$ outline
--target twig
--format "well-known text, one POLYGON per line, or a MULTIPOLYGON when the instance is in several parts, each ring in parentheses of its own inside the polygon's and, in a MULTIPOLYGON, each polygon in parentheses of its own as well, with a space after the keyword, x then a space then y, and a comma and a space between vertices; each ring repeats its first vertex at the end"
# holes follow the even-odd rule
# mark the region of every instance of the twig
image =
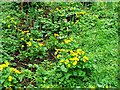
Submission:
POLYGON ((50 53, 54 58, 55 59, 57 58, 51 53, 50 53))

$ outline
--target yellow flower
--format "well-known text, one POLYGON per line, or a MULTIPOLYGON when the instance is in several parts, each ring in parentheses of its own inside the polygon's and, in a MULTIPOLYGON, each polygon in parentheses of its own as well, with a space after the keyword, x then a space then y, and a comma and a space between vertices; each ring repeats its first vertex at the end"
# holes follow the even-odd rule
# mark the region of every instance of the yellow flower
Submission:
POLYGON ((65 15, 60 15, 63 16, 65 15))
POLYGON ((59 56, 61 55, 57 55, 57 58, 61 57, 59 56))
POLYGON ((85 56, 82 58, 87 60, 89 59, 85 56))
POLYGON ((65 62, 65 64, 68 64, 68 62, 65 62))
POLYGON ((2 67, 8 67, 8 65, 4 64, 2 64, 2 67))
POLYGON ((42 82, 45 83, 45 81, 42 82))
POLYGON ((72 53, 72 56, 78 56, 77 53, 72 53))
POLYGON ((21 74, 21 72, 15 68, 16 69, 13 69, 14 72, 20 74, 21 74))
POLYGON ((17 23, 18 22, 15 22, 15 26, 17 23))
POLYGON ((51 85, 52 87, 52 84, 51 85))
POLYGON ((9 22, 9 20, 6 21, 9 22))
POLYGON ((96 88, 92 86, 91 89, 92 90, 94 90, 96 88))
POLYGON ((10 73, 13 69, 14 68, 10 68, 10 73))
POLYGON ((69 40, 65 40, 65 44, 66 42, 67 44, 71 41, 69 40))
POLYGON ((11 16, 8 15, 7 17, 9 18, 11 16))
POLYGON ((108 86, 105 87, 108 88, 108 86))
POLYGON ((56 49, 54 50, 59 51, 61 49, 56 49))
POLYGON ((28 33, 30 31, 23 31, 28 33))
POLYGON ((9 64, 6 60, 5 63, 6 65, 10 65, 9 64))
POLYGON ((75 57, 74 60, 79 61, 79 58, 75 57))
POLYGON ((98 18, 98 16, 96 15, 94 16, 98 18))
POLYGON ((106 53, 106 50, 105 51, 106 53))
POLYGON ((73 50, 70 50, 71 55, 73 52, 74 54, 73 50))
POLYGON ((71 61, 74 61, 74 59, 72 58, 68 59, 71 61))
POLYGON ((10 28, 10 25, 8 25, 8 28, 10 28))
POLYGON ((62 63, 58 64, 61 65, 62 65, 62 63))
POLYGON ((55 52, 55 55, 57 55, 57 52, 55 52))
POLYGON ((49 88, 49 86, 46 87, 49 88))
POLYGON ((12 76, 7 77, 9 78, 9 81, 12 81, 12 76))
POLYGON ((9 90, 9 87, 6 87, 5 90, 9 90))
POLYGON ((11 18, 12 21, 14 18, 11 18))
POLYGON ((61 51, 65 51, 65 49, 61 49, 61 51))
POLYGON ((38 46, 35 47, 38 48, 38 46))
POLYGON ((0 71, 3 71, 3 67, 4 66, 0 65, 0 71))
POLYGON ((72 65, 68 64, 68 68, 69 67, 72 65))
POLYGON ((64 44, 64 42, 60 43, 63 44, 64 44))
POLYGON ((85 61, 87 60, 83 59, 84 62, 87 62, 85 61))
POLYGON ((11 86, 13 85, 8 85, 11 86))
POLYGON ((35 63, 34 65, 36 65, 35 63))
POLYGON ((73 9, 73 8, 74 7, 70 8, 73 9))
POLYGON ((70 23, 67 24, 70 25, 70 23))
POLYGON ((69 62, 69 60, 67 59, 64 61, 69 62))
POLYGON ((9 89, 9 90, 13 90, 10 86, 9 89))
POLYGON ((77 61, 75 61, 71 64, 76 65, 77 63, 77 61))
POLYGON ((69 52, 67 49, 66 52, 69 52))
MULTIPOLYGON (((23 30, 18 29, 18 31, 22 31, 23 30)), ((23 32, 24 32, 25 31, 23 31, 23 32)))
POLYGON ((37 39, 37 41, 41 41, 41 39, 37 39))
POLYGON ((55 33, 54 34, 55 37, 60 35, 55 33))
POLYGON ((27 37, 29 37, 29 33, 27 33, 27 37))
POLYGON ((114 76, 111 77, 114 78, 114 76))
POLYGON ((64 60, 59 61, 62 62, 64 62, 64 60))
POLYGON ((31 42, 30 41, 26 43, 29 44, 27 45, 32 46, 31 42))
POLYGON ((82 51, 82 55, 86 54, 84 53, 86 52, 82 51))
POLYGON ((70 40, 73 41, 73 37, 71 37, 70 40))
POLYGON ((69 31, 68 27, 67 30, 68 31, 69 31))
POLYGON ((82 51, 82 49, 77 49, 77 53, 78 52, 82 51))
POLYGON ((24 47, 24 45, 21 46, 24 47))
POLYGON ((30 38, 31 41, 34 41, 32 40, 34 39, 30 38))
POLYGON ((40 45, 38 46, 43 46, 43 44, 41 43, 37 43, 40 45))
POLYGON ((24 38, 21 38, 21 40, 24 40, 24 38))

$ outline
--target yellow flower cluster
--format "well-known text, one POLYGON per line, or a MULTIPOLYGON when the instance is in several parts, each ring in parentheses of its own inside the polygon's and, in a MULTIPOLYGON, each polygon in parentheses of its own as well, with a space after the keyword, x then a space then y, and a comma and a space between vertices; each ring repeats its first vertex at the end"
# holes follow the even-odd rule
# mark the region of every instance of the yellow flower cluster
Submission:
POLYGON ((14 72, 20 74, 21 74, 21 72, 15 68, 16 69, 13 69, 14 72))
MULTIPOLYGON (((4 62, 5 64, 0 65, 0 69, 2 72, 4 67, 8 67, 9 63, 6 61, 4 62)), ((21 74, 21 72, 15 68, 14 70, 14 68, 10 68, 10 73, 12 70, 16 73, 21 74)), ((11 78, 11 77, 10 76, 10 78, 11 78)))
POLYGON ((9 81, 12 81, 12 76, 10 76, 8 77, 9 81))
POLYGON ((37 39, 37 41, 41 41, 41 39, 37 39))
POLYGON ((60 35, 55 33, 54 34, 55 37, 60 35))
POLYGON ((85 12, 76 12, 79 14, 85 14, 85 12))
POLYGON ((64 38, 64 42, 68 44, 68 43, 72 41, 68 40, 65 40, 64 38))
POLYGON ((31 42, 30 41, 26 43, 29 44, 27 45, 32 46, 31 42))
MULTIPOLYGON (((57 51, 64 51, 68 52, 68 50, 62 49, 54 49, 57 51)), ((55 52, 55 55, 57 55, 57 52, 55 52)))
MULTIPOLYGON (((83 52, 82 49, 79 49, 75 50, 70 50, 70 54, 71 56, 75 56, 73 58, 69 58, 69 60, 67 59, 64 61, 66 61, 65 64, 69 66, 68 67, 72 66, 69 64, 69 61, 72 61, 72 63, 74 66, 77 65, 78 61, 79 61, 80 55, 83 55, 83 62, 87 62, 85 61, 88 60, 88 57, 84 55, 84 54, 85 54, 84 50, 83 52), (79 57, 78 58, 78 56, 79 56, 79 57)), ((69 52, 68 50, 62 49, 56 49, 56 51, 64 51, 69 52)), ((59 53, 57 56, 57 52, 55 52, 55 56, 56 54, 58 59, 61 55, 59 53)), ((64 62, 63 58, 62 61, 61 59, 59 65, 62 65, 63 61, 64 62)))
POLYGON ((0 71, 4 71, 3 70, 4 67, 8 67, 9 65, 10 64, 6 61, 4 62, 5 64, 0 65, 0 71))

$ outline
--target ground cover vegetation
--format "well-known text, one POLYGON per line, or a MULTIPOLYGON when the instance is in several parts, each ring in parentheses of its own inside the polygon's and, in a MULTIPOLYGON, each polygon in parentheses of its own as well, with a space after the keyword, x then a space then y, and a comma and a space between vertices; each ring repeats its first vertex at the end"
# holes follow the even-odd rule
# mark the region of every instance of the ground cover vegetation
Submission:
POLYGON ((117 42, 118 36, 117 32, 118 22, 118 10, 117 12, 118 2, 111 2, 107 3, 103 2, 93 2, 89 3, 79 2, 23 2, 25 3, 17 2, 1 2, 1 13, 2 17, 1 22, 2 27, 1 38, 0 36, 2 46, 1 50, 2 52, 1 56, 2 58, 0 66, 1 84, 1 89, 24 88, 94 88, 116 88, 118 84, 118 80, 117 78, 118 74, 117 57, 118 54, 117 49, 118 44, 117 42))

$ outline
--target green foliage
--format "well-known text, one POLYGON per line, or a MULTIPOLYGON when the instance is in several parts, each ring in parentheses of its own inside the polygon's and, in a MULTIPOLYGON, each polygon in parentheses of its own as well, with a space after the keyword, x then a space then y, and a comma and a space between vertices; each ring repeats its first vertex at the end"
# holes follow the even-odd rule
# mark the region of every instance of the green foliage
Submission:
POLYGON ((117 47, 118 43, 117 42, 118 34, 117 36, 118 18, 118 12, 117 14, 118 3, 116 2, 107 3, 103 2, 93 2, 95 3, 86 2, 80 3, 82 2, 3 2, 5 3, 0 3, 2 12, 0 14, 2 17, 1 21, 2 23, 2 34, 0 38, 2 43, 2 61, 0 66, 0 70, 2 74, 2 88, 8 88, 8 86, 10 90, 11 85, 16 88, 20 87, 29 88, 86 88, 84 87, 91 88, 95 87, 100 88, 114 88, 118 85, 116 77, 117 77, 117 55, 118 57, 117 47), (12 67, 17 67, 18 69, 19 63, 21 68, 20 71, 14 68, 13 71, 9 71, 12 67), (8 61, 9 63, 6 62, 6 66, 3 62, 8 61), (12 77, 12 81, 7 79, 12 77))

